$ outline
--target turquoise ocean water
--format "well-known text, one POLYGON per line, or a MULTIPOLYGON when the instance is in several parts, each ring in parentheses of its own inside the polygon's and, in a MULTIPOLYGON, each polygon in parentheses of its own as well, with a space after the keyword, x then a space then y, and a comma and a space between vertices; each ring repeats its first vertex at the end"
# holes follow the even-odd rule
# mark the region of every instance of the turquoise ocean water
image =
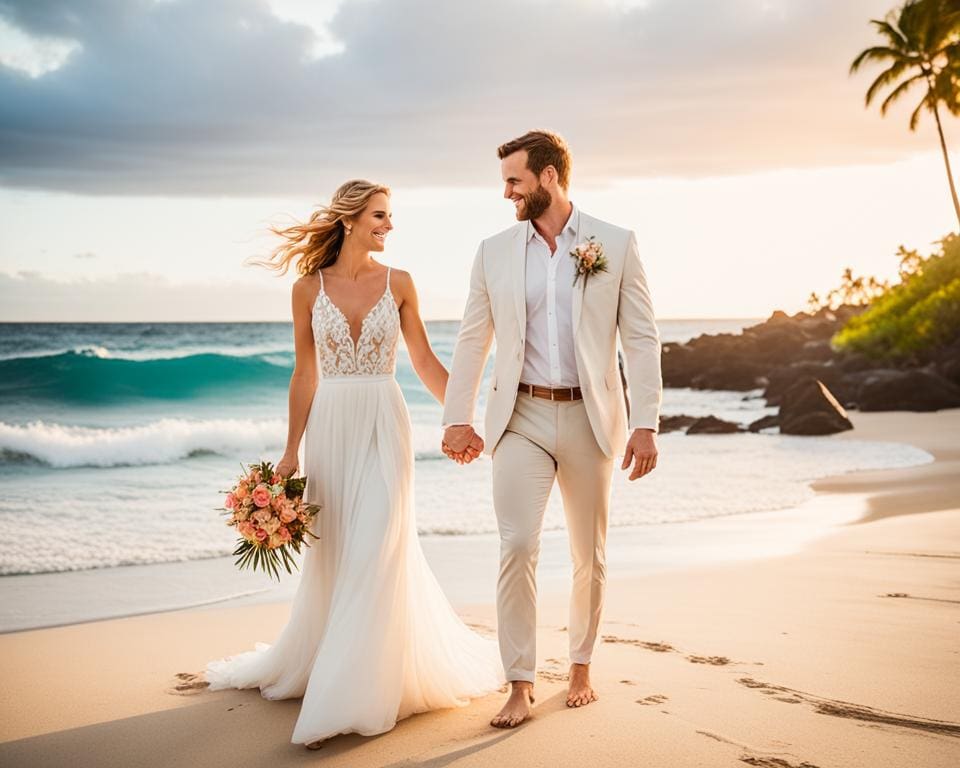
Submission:
MULTIPOLYGON (((5 478, 0 496, 0 575, 31 574, 206 559, 230 554, 235 538, 217 509, 244 462, 279 458, 286 435, 287 386, 293 363, 292 326, 288 323, 178 323, 48 324, 0 324, 0 458, 5 478)), ((661 457, 657 471, 633 485, 618 475, 614 483, 611 526, 647 526, 783 509, 811 496, 808 483, 818 477, 856 469, 902 466, 929 461, 929 455, 904 445, 759 434, 692 436, 670 433, 659 437, 661 457)), ((440 408, 417 379, 404 352, 400 355, 397 374, 415 425, 417 525, 423 534, 466 537, 496 531, 490 495, 490 462, 484 459, 462 468, 446 460, 439 451, 440 408)), ((746 423, 768 412, 757 393, 701 392, 667 389, 663 413, 713 414, 746 423)), ((682 341, 704 332, 737 332, 755 320, 666 320, 659 324, 663 341, 682 341)), ((440 358, 449 364, 457 328, 456 322, 429 322, 430 338, 440 358)), ((564 526, 559 494, 554 493, 544 522, 547 531, 564 526)))

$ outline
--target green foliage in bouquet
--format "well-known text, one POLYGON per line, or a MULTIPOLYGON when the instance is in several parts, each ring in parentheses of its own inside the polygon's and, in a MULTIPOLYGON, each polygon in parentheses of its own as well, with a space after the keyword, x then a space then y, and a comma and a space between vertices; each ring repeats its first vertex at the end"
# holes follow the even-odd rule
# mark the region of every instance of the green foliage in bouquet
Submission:
POLYGON ((914 251, 907 251, 901 247, 901 262, 911 261, 912 267, 906 274, 901 270, 902 282, 890 288, 872 301, 868 309, 851 319, 832 339, 833 346, 839 350, 855 351, 877 359, 895 360, 918 357, 960 337, 960 237, 952 233, 938 242, 942 249, 926 258, 921 257, 914 251))
POLYGON ((262 461, 258 464, 249 465, 237 483, 227 494, 224 514, 229 515, 228 525, 236 527, 241 536, 233 555, 237 557, 236 564, 240 569, 249 568, 263 571, 278 579, 281 566, 289 573, 298 568, 291 552, 300 553, 302 544, 309 546, 306 537, 318 538, 310 529, 310 523, 321 506, 303 502, 307 478, 279 477, 270 461, 262 461))

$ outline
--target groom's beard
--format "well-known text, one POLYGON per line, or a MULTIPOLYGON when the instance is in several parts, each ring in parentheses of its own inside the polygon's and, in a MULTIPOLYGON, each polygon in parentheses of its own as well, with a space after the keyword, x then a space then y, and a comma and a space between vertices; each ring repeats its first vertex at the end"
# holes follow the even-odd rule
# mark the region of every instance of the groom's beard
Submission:
POLYGON ((517 212, 517 219, 521 221, 526 220, 534 220, 540 217, 549 207, 552 202, 552 198, 549 192, 541 186, 535 191, 523 196, 524 203, 522 209, 517 212))

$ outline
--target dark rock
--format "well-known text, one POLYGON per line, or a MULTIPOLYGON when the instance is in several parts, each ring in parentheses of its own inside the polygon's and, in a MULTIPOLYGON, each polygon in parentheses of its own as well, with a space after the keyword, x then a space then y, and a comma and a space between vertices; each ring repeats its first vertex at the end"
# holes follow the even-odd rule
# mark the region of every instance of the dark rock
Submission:
POLYGON ((748 426, 748 430, 755 433, 767 428, 776 427, 780 425, 780 419, 779 415, 775 414, 773 415, 768 415, 754 421, 748 426))
POLYGON ((834 358, 835 354, 830 345, 829 339, 807 340, 797 352, 796 359, 803 361, 814 361, 823 362, 830 361, 834 358))
POLYGON ((848 420, 840 420, 836 415, 824 412, 815 412, 802 414, 791 420, 785 425, 781 424, 781 434, 787 434, 813 436, 828 435, 854 428, 848 420))
POLYGON ((823 435, 848 430, 854 428, 844 409, 823 382, 813 377, 804 377, 787 390, 781 399, 779 415, 781 433, 786 434, 811 435, 823 435))
POLYGON ((697 419, 687 430, 687 434, 724 434, 744 431, 737 423, 725 421, 713 416, 705 416, 697 419))
POLYGON ((683 430, 687 428, 692 424, 697 421, 698 417, 680 414, 681 415, 673 415, 665 416, 661 415, 659 422, 659 433, 683 430))
POLYGON ((946 408, 960 407, 960 387, 929 369, 897 370, 874 370, 865 374, 857 395, 857 406, 862 411, 882 411, 897 410, 920 411, 934 411, 946 408))
POLYGON ((782 397, 791 386, 801 379, 810 377, 821 380, 831 389, 841 381, 845 372, 830 363, 806 361, 775 368, 768 375, 768 383, 764 392, 764 397, 768 405, 779 405, 782 397))
POLYGON ((755 363, 743 362, 735 365, 716 365, 692 377, 688 386, 697 389, 710 389, 744 391, 755 389, 762 386, 766 367, 755 363))

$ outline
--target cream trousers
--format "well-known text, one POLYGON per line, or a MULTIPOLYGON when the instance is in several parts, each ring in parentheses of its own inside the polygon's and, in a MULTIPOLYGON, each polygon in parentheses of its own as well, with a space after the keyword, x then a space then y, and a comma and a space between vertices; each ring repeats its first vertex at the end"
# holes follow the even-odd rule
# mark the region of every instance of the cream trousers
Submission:
POLYGON ((499 646, 507 680, 535 681, 536 667, 536 569, 545 507, 555 479, 559 482, 567 524, 573 568, 573 580, 568 628, 570 661, 574 663, 590 663, 600 620, 605 580, 605 546, 613 459, 605 456, 596 442, 583 401, 555 402, 519 393, 513 414, 493 453, 493 494, 501 542, 497 602, 499 646))

